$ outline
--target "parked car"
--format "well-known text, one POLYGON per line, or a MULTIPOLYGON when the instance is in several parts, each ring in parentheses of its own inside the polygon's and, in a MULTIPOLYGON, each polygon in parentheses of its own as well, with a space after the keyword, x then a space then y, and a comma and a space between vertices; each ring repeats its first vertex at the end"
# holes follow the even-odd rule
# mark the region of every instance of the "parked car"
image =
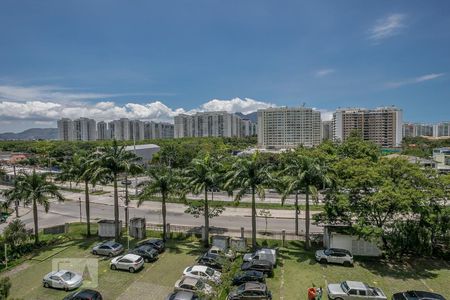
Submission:
POLYGON ((206 253, 200 257, 199 258, 196 262, 200 265, 204 265, 212 268, 216 270, 221 271, 222 270, 225 263, 224 260, 219 256, 206 253))
POLYGON ((316 251, 315 256, 316 260, 321 263, 332 263, 341 264, 345 266, 352 266, 353 264, 353 257, 350 251, 349 251, 345 249, 333 248, 328 248, 330 249, 318 250, 316 251))
POLYGON ((141 245, 129 251, 130 254, 135 254, 141 256, 144 260, 146 262, 152 262, 157 260, 159 255, 157 250, 156 249, 149 245, 141 245))
POLYGON ((183 275, 196 278, 200 278, 207 281, 211 281, 215 283, 220 283, 221 281, 221 273, 207 266, 199 265, 195 265, 189 267, 184 270, 183 275))
POLYGON ((254 260, 246 262, 245 262, 241 265, 241 269, 242 271, 246 271, 250 270, 263 272, 263 273, 269 275, 267 276, 272 276, 273 274, 273 264, 270 262, 266 260, 254 260))
POLYGON ((441 295, 436 293, 425 291, 405 291, 407 292, 403 292, 395 293, 392 298, 394 300, 445 300, 445 298, 441 295))
POLYGON ((203 279, 186 276, 182 276, 180 280, 178 280, 175 284, 174 291, 187 291, 197 293, 201 293, 206 295, 210 295, 214 292, 213 291, 212 287, 203 280, 203 279))
POLYGON ((265 277, 264 273, 259 271, 250 270, 248 271, 241 272, 237 274, 236 274, 234 278, 233 279, 232 284, 237 286, 247 282, 258 282, 265 283, 265 277))
POLYGON ((92 250, 92 254, 97 255, 103 255, 111 257, 116 256, 120 254, 124 251, 124 247, 121 244, 114 241, 107 241, 98 244, 94 246, 92 250))
POLYGON ((216 255, 225 257, 231 260, 234 260, 236 256, 234 252, 230 249, 229 249, 226 251, 216 246, 212 246, 208 251, 207 253, 212 255, 216 255))
POLYGON ((174 292, 168 295, 169 296, 165 299, 168 300, 200 300, 200 299, 195 293, 186 291, 177 291, 179 292, 174 292))
POLYGON ((328 284, 327 288, 328 296, 329 300, 359 300, 363 299, 372 300, 386 300, 387 298, 383 291, 380 289, 375 287, 371 287, 364 283, 355 281, 346 281, 336 284, 328 284))
POLYGON ((259 249, 252 253, 246 253, 243 258, 244 262, 255 260, 265 260, 271 262, 275 267, 276 265, 276 260, 277 262, 276 254, 276 250, 268 248, 261 248, 263 249, 259 249))
POLYGON ((47 288, 53 287, 51 288, 63 289, 67 291, 78 288, 82 285, 83 280, 82 276, 74 272, 66 270, 60 270, 58 271, 53 271, 45 275, 43 279, 43 286, 47 288))
POLYGON ((64 300, 101 300, 103 299, 100 293, 97 291, 89 289, 82 289, 84 290, 77 291, 70 294, 65 297, 64 300))
POLYGON ((262 300, 271 300, 272 298, 271 292, 267 288, 266 284, 257 282, 248 282, 241 285, 234 290, 229 293, 227 300, 245 300, 249 299, 262 300))
POLYGON ((160 253, 164 252, 165 250, 165 244, 163 240, 161 239, 149 239, 147 240, 141 241, 137 243, 138 246, 145 245, 149 245, 156 249, 160 253))
POLYGON ((114 270, 118 269, 127 270, 131 273, 133 273, 143 267, 144 263, 144 259, 141 256, 133 254, 125 254, 127 255, 120 256, 115 258, 111 260, 110 265, 110 269, 114 270))

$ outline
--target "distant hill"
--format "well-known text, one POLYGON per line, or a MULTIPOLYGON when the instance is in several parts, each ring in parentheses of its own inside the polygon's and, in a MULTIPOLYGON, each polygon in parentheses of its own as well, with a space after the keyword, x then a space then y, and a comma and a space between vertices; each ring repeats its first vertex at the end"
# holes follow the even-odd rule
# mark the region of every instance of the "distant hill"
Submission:
POLYGON ((247 119, 254 123, 257 123, 257 112, 253 112, 248 114, 244 114, 240 112, 237 112, 236 115, 237 115, 244 119, 247 119))
POLYGON ((57 128, 31 128, 19 133, 6 132, 8 133, 0 133, 0 140, 41 140, 39 139, 46 140, 56 140, 57 138, 58 132, 57 128))

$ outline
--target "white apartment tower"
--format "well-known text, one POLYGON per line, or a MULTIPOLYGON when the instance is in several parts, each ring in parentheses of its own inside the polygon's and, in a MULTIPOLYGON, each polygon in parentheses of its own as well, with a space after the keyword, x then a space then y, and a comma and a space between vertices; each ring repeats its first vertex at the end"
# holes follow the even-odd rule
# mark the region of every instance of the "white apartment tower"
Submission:
POLYGON ((73 121, 67 118, 63 118, 57 121, 58 133, 58 138, 59 140, 68 141, 73 141, 74 139, 74 130, 73 121))
POLYGON ((401 145, 403 132, 402 133, 403 118, 401 109, 394 107, 381 107, 383 108, 369 109, 362 109, 358 108, 354 109, 338 109, 333 115, 333 138, 337 141, 344 141, 352 134, 356 134, 365 140, 371 141, 382 147, 397 147, 401 145))
POLYGON ((240 117, 234 114, 223 111, 217 111, 213 112, 199 112, 193 115, 181 114, 174 118, 174 138, 191 137, 240 137, 245 136, 245 132, 243 131, 244 123, 240 117))
POLYGON ((145 122, 144 125, 144 138, 147 139, 158 139, 173 138, 174 136, 174 126, 173 124, 161 122, 161 123, 151 121, 149 122, 145 122))
POLYGON ((133 120, 129 122, 129 139, 138 141, 139 140, 143 140, 144 138, 144 122, 137 120, 133 120))
POLYGON ((84 118, 83 117, 73 121, 74 134, 74 138, 75 140, 86 141, 93 141, 97 139, 97 136, 96 121, 92 119, 84 118))
POLYGON ((111 135, 107 126, 107 123, 103 121, 101 121, 97 123, 97 139, 100 140, 109 140, 111 137, 111 135))
POLYGON ((403 138, 406 137, 431 136, 429 137, 433 136, 433 126, 432 124, 412 123, 404 123, 402 128, 403 134, 403 138))
POLYGON ((321 116, 320 112, 312 109, 303 107, 291 108, 283 107, 281 108, 271 108, 258 110, 258 146, 264 148, 272 148, 276 149, 293 148, 302 145, 309 147, 315 146, 321 144, 321 116))
POLYGON ((450 137, 450 121, 448 122, 443 122, 433 125, 433 136, 436 137, 450 137))

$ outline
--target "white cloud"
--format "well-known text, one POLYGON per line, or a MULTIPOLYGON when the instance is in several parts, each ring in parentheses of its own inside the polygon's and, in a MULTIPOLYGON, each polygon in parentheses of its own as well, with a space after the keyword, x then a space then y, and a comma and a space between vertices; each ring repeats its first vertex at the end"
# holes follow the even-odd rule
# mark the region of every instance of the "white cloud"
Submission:
POLYGON ((397 88, 406 85, 415 84, 419 83, 436 79, 445 75, 445 73, 430 73, 432 74, 428 74, 421 76, 417 77, 399 81, 395 81, 389 82, 385 85, 389 88, 397 88))
POLYGON ((383 40, 399 34, 404 27, 407 27, 404 23, 406 16, 405 14, 401 14, 397 13, 398 14, 392 14, 386 17, 377 20, 375 25, 369 30, 369 39, 373 41, 374 43, 378 44, 383 40))
POLYGON ((253 112, 257 110, 276 106, 275 104, 259 101, 248 98, 240 99, 242 98, 234 98, 230 100, 222 100, 214 99, 200 106, 199 111, 220 111, 237 112, 241 112, 247 114, 253 112))
POLYGON ((324 109, 315 109, 319 111, 320 111, 321 115, 321 120, 324 121, 328 121, 332 120, 333 114, 336 111, 332 111, 324 109))
POLYGON ((314 73, 315 77, 323 77, 331 74, 335 72, 335 70, 333 69, 321 69, 319 70, 318 70, 314 73))

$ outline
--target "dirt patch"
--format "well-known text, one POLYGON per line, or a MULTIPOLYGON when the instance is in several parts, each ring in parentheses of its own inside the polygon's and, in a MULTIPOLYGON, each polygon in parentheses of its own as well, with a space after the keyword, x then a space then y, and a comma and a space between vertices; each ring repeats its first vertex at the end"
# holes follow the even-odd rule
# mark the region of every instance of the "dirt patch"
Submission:
POLYGON ((10 277, 22 271, 28 269, 26 268, 30 267, 30 264, 26 262, 25 262, 15 267, 14 268, 4 272, 1 273, 2 277, 10 277))
POLYGON ((130 299, 137 300, 143 300, 151 298, 152 299, 165 299, 170 292, 173 291, 173 287, 158 285, 153 284, 144 282, 135 282, 130 285, 128 289, 117 298, 119 300, 126 300, 130 299))

